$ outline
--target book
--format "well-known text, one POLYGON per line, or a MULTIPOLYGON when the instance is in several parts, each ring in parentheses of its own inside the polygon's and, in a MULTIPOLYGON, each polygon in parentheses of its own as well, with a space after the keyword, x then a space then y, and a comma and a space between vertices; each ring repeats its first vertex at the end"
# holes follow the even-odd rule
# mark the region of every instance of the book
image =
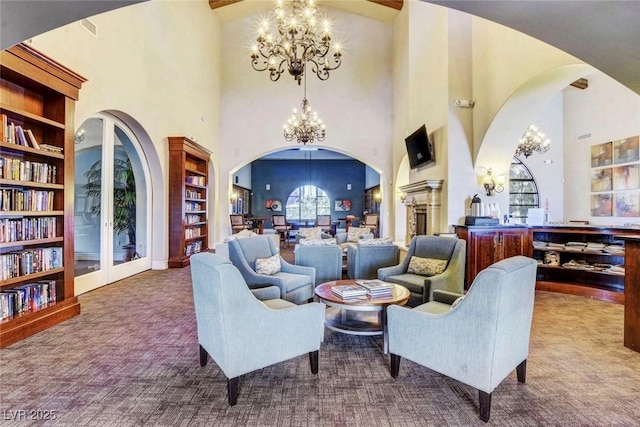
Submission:
POLYGON ((340 285, 332 286, 332 292, 337 295, 344 299, 353 298, 361 296, 366 296, 368 290, 356 284, 347 284, 345 285, 340 285))
POLYGON ((0 133, 0 142, 6 142, 7 138, 6 134, 7 130, 7 117, 5 114, 1 114, 0 117, 1 124, 0 133))
POLYGON ((28 138, 28 139, 33 147, 33 148, 38 149, 40 149, 40 147, 31 129, 28 129, 25 131, 28 138))
POLYGON ((40 144, 40 149, 51 152, 60 153, 62 153, 63 149, 62 147, 55 146, 48 144, 40 144))

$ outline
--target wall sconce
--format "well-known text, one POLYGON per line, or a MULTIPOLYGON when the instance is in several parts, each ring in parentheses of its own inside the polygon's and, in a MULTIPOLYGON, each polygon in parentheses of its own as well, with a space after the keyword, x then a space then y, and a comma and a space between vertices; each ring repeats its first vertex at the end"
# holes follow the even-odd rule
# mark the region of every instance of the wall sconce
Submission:
POLYGON ((80 144, 85 138, 85 132, 81 127, 78 131, 75 132, 74 137, 74 143, 76 144, 80 144))
POLYGON ((230 199, 230 203, 234 203, 236 202, 238 197, 236 193, 234 191, 232 194, 231 192, 230 199))
POLYGON ((495 193, 501 193, 504 189, 504 176, 492 176, 492 169, 489 169, 486 176, 483 179, 483 185, 485 189, 487 196, 495 196, 495 193))
POLYGON ((382 196, 380 192, 378 192, 374 194, 374 200, 378 203, 382 203, 382 196))

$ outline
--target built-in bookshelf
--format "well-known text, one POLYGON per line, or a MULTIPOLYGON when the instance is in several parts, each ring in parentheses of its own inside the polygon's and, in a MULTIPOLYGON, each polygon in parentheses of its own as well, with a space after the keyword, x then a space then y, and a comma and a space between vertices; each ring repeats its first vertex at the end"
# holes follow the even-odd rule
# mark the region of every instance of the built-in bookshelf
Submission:
POLYGON ((194 254, 208 249, 208 227, 207 204, 208 166, 210 152, 188 138, 184 137, 169 137, 169 256, 168 265, 172 268, 179 268, 189 265, 189 257, 194 254))
POLYGON ((19 44, 0 53, 0 322, 0 349, 80 313, 80 306, 74 293, 73 244, 73 198, 64 189, 73 187, 74 126, 73 122, 75 102, 85 79, 24 44, 19 44))

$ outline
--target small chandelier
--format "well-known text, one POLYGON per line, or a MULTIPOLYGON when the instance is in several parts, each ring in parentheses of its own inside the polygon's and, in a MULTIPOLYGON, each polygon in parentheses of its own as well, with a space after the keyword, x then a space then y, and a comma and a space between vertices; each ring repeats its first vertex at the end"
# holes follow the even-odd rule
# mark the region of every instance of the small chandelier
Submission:
POLYGON ((315 0, 276 0, 275 12, 275 23, 277 32, 272 32, 272 22, 266 19, 259 25, 256 43, 252 48, 251 63, 254 69, 258 71, 269 70, 271 81, 277 81, 286 68, 296 81, 301 85, 301 78, 305 71, 307 62, 311 65, 311 71, 317 75, 320 80, 328 80, 329 72, 338 68, 341 64, 341 47, 335 42, 332 50, 331 43, 331 23, 327 18, 319 25, 315 0), (333 57, 333 67, 329 61, 330 50, 333 57), (288 7, 283 6, 286 1, 288 7))
POLYGON ((322 142, 325 138, 325 126, 315 111, 311 111, 311 108, 305 94, 302 103, 302 107, 300 115, 294 107, 292 115, 284 126, 284 136, 287 141, 291 141, 295 139, 304 145, 308 143, 313 143, 316 139, 322 142))
POLYGON ((546 138, 544 133, 540 132, 535 125, 530 124, 518 143, 515 154, 518 156, 524 154, 525 158, 527 158, 532 155, 534 151, 541 153, 544 153, 548 151, 550 147, 550 140, 546 138))

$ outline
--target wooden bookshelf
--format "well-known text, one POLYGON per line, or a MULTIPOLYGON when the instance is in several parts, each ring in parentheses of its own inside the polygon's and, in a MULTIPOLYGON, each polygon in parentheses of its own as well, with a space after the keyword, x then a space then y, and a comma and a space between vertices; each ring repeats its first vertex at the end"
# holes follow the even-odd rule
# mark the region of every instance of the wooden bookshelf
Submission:
POLYGON ((169 137, 169 254, 168 267, 173 268, 180 268, 189 265, 189 259, 192 254, 208 250, 208 167, 210 152, 186 137, 169 137))
POLYGON ((0 302, 4 302, 0 332, 0 349, 79 314, 80 306, 74 292, 74 252, 73 245, 74 107, 85 79, 25 44, 20 44, 0 52, 0 115, 3 124, 0 133, 0 162, 2 169, 0 176, 0 221, 3 230, 0 236, 0 257, 17 261, 11 269, 5 266, 0 272, 0 302), (23 308, 17 302, 20 289, 41 281, 37 286, 38 301, 23 308), (57 148, 59 152, 46 151, 40 144, 46 144, 57 148), (60 262, 52 258, 62 255, 60 262), (11 133, 19 127, 20 133, 11 133))

